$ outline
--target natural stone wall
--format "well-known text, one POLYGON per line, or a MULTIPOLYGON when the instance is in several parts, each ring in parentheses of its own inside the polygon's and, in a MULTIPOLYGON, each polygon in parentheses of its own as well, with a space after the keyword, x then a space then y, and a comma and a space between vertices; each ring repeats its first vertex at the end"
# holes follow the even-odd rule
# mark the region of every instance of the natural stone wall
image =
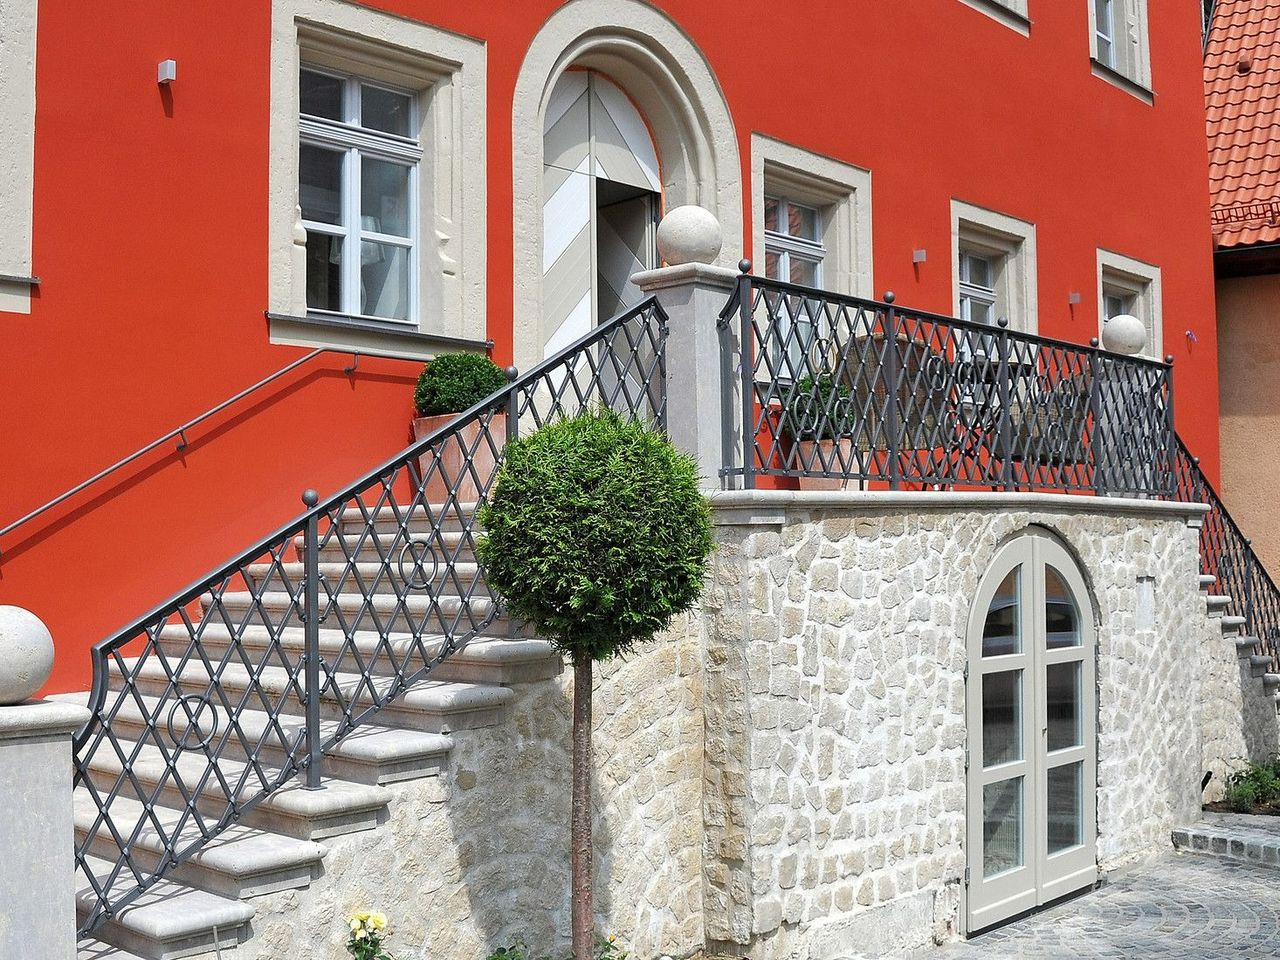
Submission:
MULTIPOLYGON (((346 960, 344 917, 357 908, 384 910, 394 923, 393 954, 402 960, 481 960, 495 947, 522 940, 538 955, 565 953, 569 934, 568 865, 569 838, 571 675, 567 670, 557 681, 518 687, 512 714, 495 727, 457 732, 448 771, 437 778, 392 785, 391 819, 376 830, 322 841, 329 849, 323 876, 309 888, 256 899, 255 937, 236 952, 260 960, 296 955, 296 944, 314 945, 316 960, 346 960)), ((702 671, 698 618, 684 616, 661 642, 599 668, 593 704, 595 715, 597 902, 600 929, 616 933, 640 957, 691 954, 703 946, 702 866, 702 671)))

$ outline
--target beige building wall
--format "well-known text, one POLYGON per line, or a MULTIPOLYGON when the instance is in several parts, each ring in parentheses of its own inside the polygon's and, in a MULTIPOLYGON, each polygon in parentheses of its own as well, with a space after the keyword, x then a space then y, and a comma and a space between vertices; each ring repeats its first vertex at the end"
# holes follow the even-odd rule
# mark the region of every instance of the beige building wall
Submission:
POLYGON ((1274 471, 1280 448, 1280 339, 1275 335, 1280 317, 1280 274, 1220 279, 1216 282, 1220 381, 1221 492, 1229 511, 1237 521, 1274 578, 1280 575, 1280 500, 1277 496, 1274 471))

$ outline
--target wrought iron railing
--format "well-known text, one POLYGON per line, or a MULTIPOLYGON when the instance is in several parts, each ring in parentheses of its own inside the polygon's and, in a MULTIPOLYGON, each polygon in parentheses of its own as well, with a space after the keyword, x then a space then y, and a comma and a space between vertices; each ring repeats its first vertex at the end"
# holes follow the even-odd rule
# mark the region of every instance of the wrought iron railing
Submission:
POLYGON ((91 821, 76 844, 77 866, 93 896, 81 924, 82 935, 91 931, 301 773, 307 787, 319 787, 322 755, 357 726, 385 707, 502 615, 475 562, 473 505, 490 491, 506 440, 553 419, 600 403, 666 427, 665 356, 668 317, 653 298, 603 325, 351 485, 322 501, 308 490, 305 513, 93 648, 92 718, 74 740, 75 779, 80 803, 91 804, 91 821))
POLYGON ((1243 635, 1254 641, 1253 654, 1270 658, 1270 672, 1280 672, 1280 590, 1210 482, 1199 466, 1199 462, 1179 436, 1176 464, 1177 500, 1207 504, 1210 509, 1204 517, 1199 536, 1202 573, 1216 577, 1213 591, 1231 598, 1225 613, 1243 618, 1243 635))
POLYGON ((1174 444, 1171 363, 1118 355, 1099 349, 1013 331, 1003 323, 992 326, 900 307, 888 293, 882 303, 744 274, 720 321, 727 368, 736 370, 743 399, 740 430, 726 431, 724 477, 751 487, 759 475, 887 484, 889 488, 1035 490, 1162 496, 1172 494, 1174 444))

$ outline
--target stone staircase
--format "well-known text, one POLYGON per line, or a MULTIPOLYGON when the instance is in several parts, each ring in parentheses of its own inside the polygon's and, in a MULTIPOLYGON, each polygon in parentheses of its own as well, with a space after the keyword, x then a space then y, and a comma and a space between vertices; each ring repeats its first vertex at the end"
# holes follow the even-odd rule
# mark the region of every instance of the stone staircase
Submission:
POLYGON ((1272 657, 1255 653, 1257 640, 1245 632, 1246 617, 1230 614, 1232 597, 1211 592, 1217 581, 1213 575, 1201 574, 1200 579, 1200 588, 1205 597, 1208 616, 1219 621, 1222 635, 1234 643, 1237 655, 1241 659, 1248 659, 1252 676, 1262 679, 1264 691, 1280 702, 1280 673, 1274 672, 1272 657))
MULTIPOLYGON (((323 789, 308 790, 295 780, 244 811, 239 820, 81 942, 78 960, 171 960, 182 957, 233 960, 253 932, 256 897, 325 883, 326 839, 360 831, 389 829, 391 794, 384 785, 411 779, 448 776, 454 740, 470 730, 501 723, 513 696, 511 685, 549 681, 561 672, 561 658, 548 643, 525 635, 500 615, 489 629, 329 750, 323 761, 323 789)), ((123 704, 111 728, 134 742, 122 744, 134 777, 156 801, 154 815, 168 836, 177 828, 187 802, 154 740, 157 699, 177 692, 163 662, 125 661, 134 696, 123 704)), ((248 773, 245 763, 221 758, 212 777, 206 768, 210 763, 200 751, 189 751, 177 761, 183 784, 204 784, 194 803, 202 813, 219 817, 227 803, 217 779, 232 783, 248 773)), ((109 874, 120 855, 116 840, 96 826, 100 810, 84 786, 78 788, 74 806, 77 847, 93 836, 88 867, 99 879, 109 874)), ((304 728, 303 703, 289 695, 285 668, 264 668, 254 689, 270 691, 285 713, 275 720, 287 735, 304 728)), ((237 721, 246 741, 268 743, 258 760, 269 777, 285 763, 284 751, 262 735, 274 721, 266 712, 248 710, 237 721)), ((150 871, 166 856, 162 833, 150 825, 133 840, 130 853, 141 869, 150 871)), ((97 750, 89 766, 96 789, 108 791, 121 773, 122 759, 114 750, 97 750)), ((446 576, 435 589, 444 607, 459 604, 455 585, 478 576, 473 555, 459 552, 456 579, 446 576)), ((289 593, 272 590, 270 566, 250 569, 263 578, 259 601, 270 615, 288 610, 289 593)), ((232 662, 221 673, 221 690, 233 703, 250 688, 251 672, 232 662)), ((350 564, 341 548, 332 542, 321 551, 321 573, 338 583, 350 564)), ((217 663, 233 641, 229 629, 210 626, 201 637, 201 649, 217 663)), ((191 644, 190 632, 179 624, 161 631, 160 647, 178 658, 191 644)), ((267 628, 251 628, 240 640, 256 664, 272 642, 267 628)), ((346 639, 341 629, 320 629, 323 659, 332 664, 346 639)), ((139 802, 119 796, 111 804, 122 823, 146 822, 139 802)), ((384 566, 370 544, 354 560, 370 584, 384 566)), ((293 663, 303 650, 304 629, 290 626, 278 634, 293 663)), ((343 711, 331 694, 322 705, 323 729, 331 733, 343 711)), ((208 687, 208 674, 194 671, 189 681, 178 675, 176 686, 196 695, 208 687)), ((247 611, 256 600, 249 592, 222 596, 226 611, 247 611)), ((338 593, 338 607, 355 612, 366 598, 357 590, 338 593)), ((377 632, 355 632, 356 650, 372 652, 380 640, 377 632)), ((375 608, 391 611, 396 599, 390 585, 373 597, 375 608)), ((79 892, 77 907, 81 922, 95 903, 91 888, 79 892)), ((339 688, 354 691, 362 677, 337 670, 339 688)), ((404 623, 391 622, 393 650, 410 646, 409 634, 393 635, 404 623)), ((459 549, 460 532, 436 532, 433 537, 450 539, 447 550, 459 549)), ((290 562, 282 568, 284 576, 299 581, 302 564, 290 562)), ((390 670, 374 671, 373 684, 393 682, 390 670)), ((376 526, 390 538, 395 522, 376 520, 376 526)), ((117 670, 110 676, 113 691, 125 680, 117 670)), ((472 601, 472 612, 482 612, 488 598, 472 601)), ((426 526, 410 533, 432 535, 426 526)), ((426 592, 412 603, 430 601, 426 592)), ((188 827, 183 840, 197 836, 188 827)))

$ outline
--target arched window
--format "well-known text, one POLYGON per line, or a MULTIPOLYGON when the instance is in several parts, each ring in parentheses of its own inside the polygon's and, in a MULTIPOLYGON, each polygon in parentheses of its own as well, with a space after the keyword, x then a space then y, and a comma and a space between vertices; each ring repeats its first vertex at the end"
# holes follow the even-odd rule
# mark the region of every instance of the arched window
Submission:
POLYGON ((1096 878, 1096 735, 1095 632, 1087 589, 1077 565, 1063 545, 1046 530, 1032 529, 1000 548, 980 585, 969 622, 966 709, 967 728, 968 929, 973 932, 1092 884, 1096 878))

